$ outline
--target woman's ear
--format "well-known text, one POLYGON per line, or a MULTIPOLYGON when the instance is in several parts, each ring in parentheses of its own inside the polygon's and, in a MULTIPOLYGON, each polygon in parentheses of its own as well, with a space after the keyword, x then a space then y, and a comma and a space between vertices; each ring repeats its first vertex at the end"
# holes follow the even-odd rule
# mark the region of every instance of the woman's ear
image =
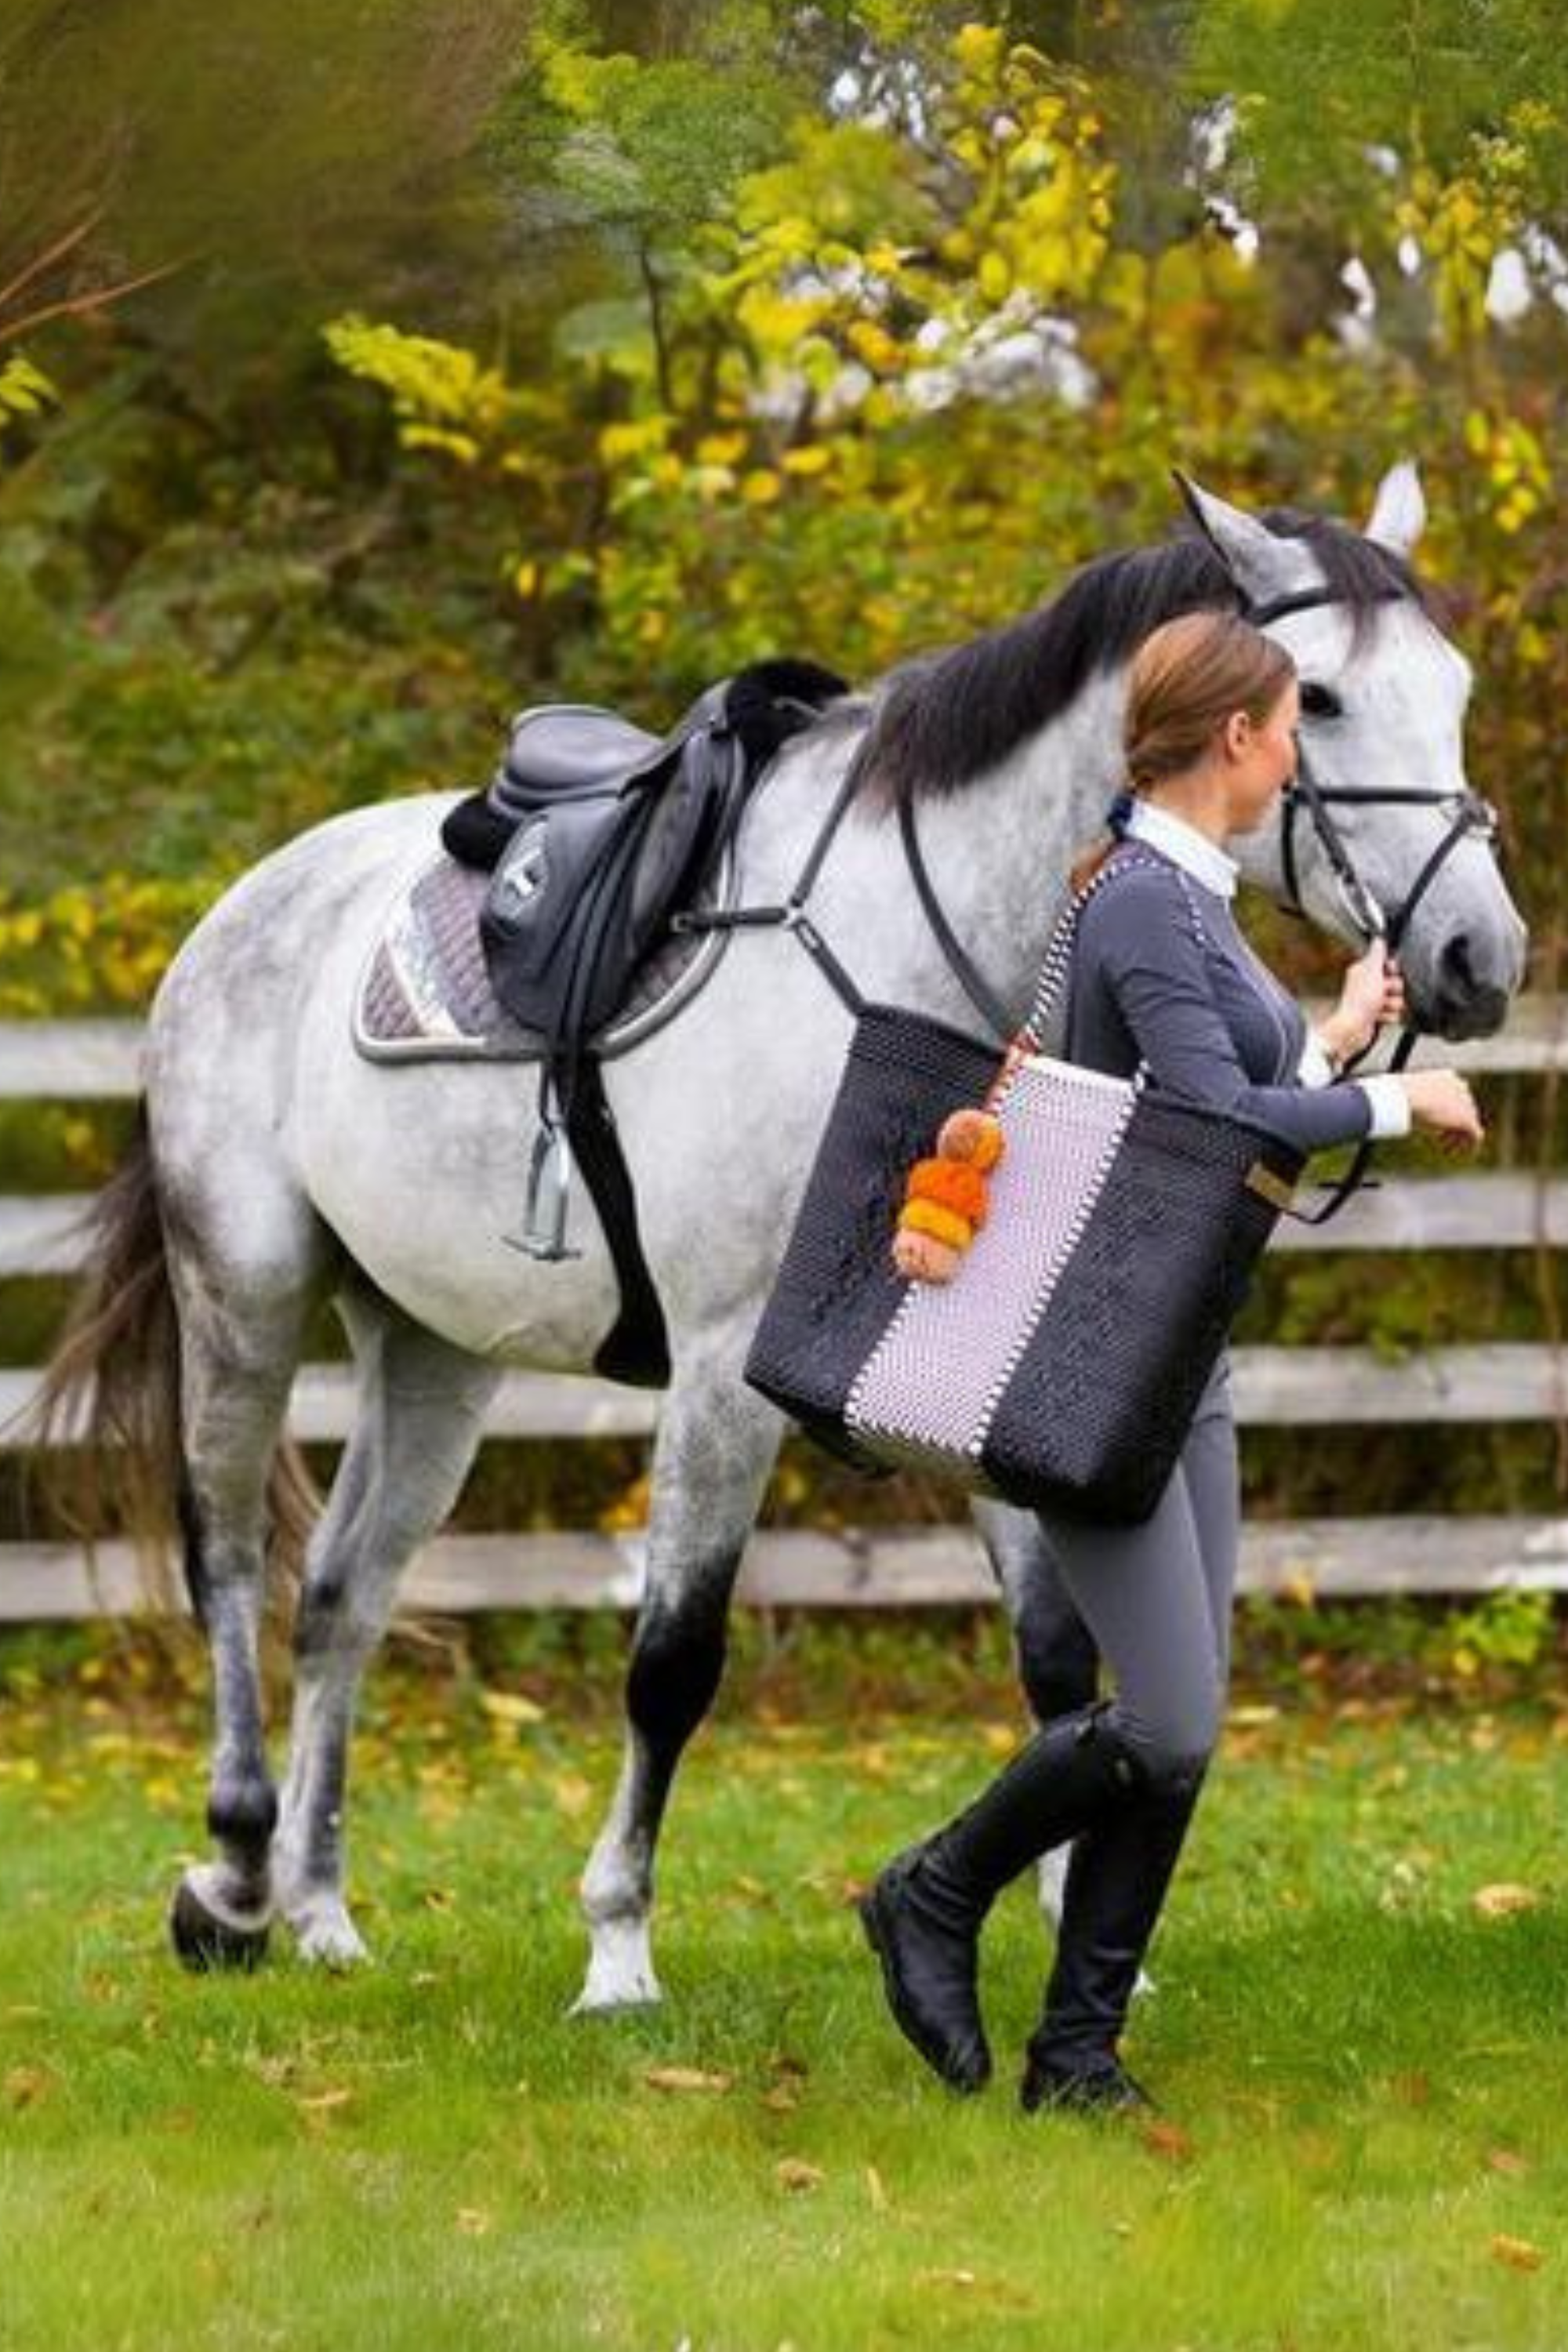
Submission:
POLYGON ((1253 723, 1247 710, 1239 709, 1230 713, 1225 722, 1223 739, 1226 751, 1235 758, 1244 757, 1250 747, 1253 731, 1253 723))

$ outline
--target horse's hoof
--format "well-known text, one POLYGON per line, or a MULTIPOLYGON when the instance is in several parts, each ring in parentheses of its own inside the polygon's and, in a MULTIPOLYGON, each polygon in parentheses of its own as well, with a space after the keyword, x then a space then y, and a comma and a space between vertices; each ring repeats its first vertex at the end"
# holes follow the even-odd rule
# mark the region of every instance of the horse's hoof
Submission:
POLYGON ((592 1948, 584 1984, 566 2014, 574 2017, 614 2013, 661 2004, 664 1996, 653 1966, 647 1918, 602 1920, 591 1929, 592 1948))
POLYGON ((296 1937, 298 1956, 305 1963, 335 1971, 346 1970, 369 1963, 372 1954, 341 1905, 314 1913, 304 1907, 296 1915, 290 1914, 288 1921, 296 1937))
POLYGON ((170 1911, 170 1933, 175 1954, 185 1968, 199 1972, 216 1969, 253 1970, 266 1956, 269 1927, 265 1916, 251 1925, 211 1908, 185 1878, 180 1882, 170 1911))

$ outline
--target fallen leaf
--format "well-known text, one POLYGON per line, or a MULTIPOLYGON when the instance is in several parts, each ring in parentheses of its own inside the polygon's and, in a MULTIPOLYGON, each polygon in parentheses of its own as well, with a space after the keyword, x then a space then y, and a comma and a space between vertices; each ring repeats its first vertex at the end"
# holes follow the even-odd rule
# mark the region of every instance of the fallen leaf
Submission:
POLYGON ((1508 1916, 1537 1907, 1542 1899, 1538 1891, 1527 1885, 1505 1882, 1484 1886, 1475 1892, 1471 1897, 1472 1907, 1480 1916, 1490 1918, 1508 1916))
POLYGON ((521 1695, 487 1689, 479 1692, 479 1703, 486 1715, 498 1723, 515 1726, 534 1725, 545 1719, 545 1709, 521 1695))
POLYGON ((813 2190, 820 2185, 826 2177, 823 2169, 803 2159, 786 2158, 780 2160, 775 2167, 775 2178, 781 2189, 793 2193, 813 2190))
POLYGON ((1500 2147, 1488 2150, 1485 2160, 1489 2168, 1500 2174, 1510 2177, 1523 2177, 1531 2170, 1529 2162, 1516 2152, 1506 2148, 1500 2147))
POLYGON ((732 2073, 725 2071, 709 2071, 676 2065, 652 2067, 645 2071, 643 2080, 647 2086, 665 2093, 723 2093, 731 2090, 734 2078, 732 2073))
POLYGON ((1161 2119, 1145 2124, 1141 2134, 1142 2144, 1151 2153, 1167 2161, 1184 2162, 1191 2160, 1194 2153, 1194 2146, 1190 2135, 1175 2122, 1161 2119))
POLYGON ((53 2078, 47 2067, 24 2064, 12 2067, 4 2077, 4 2088, 6 2103, 13 2108, 19 2111, 38 2105, 52 2087, 53 2078))
POLYGON ((928 2269, 916 2273, 916 2284, 927 2285, 943 2285, 973 2288, 977 2283, 977 2273, 968 2268, 952 2268, 948 2269, 928 2269))
POLYGON ((795 2112, 800 2104, 798 2093, 788 2081, 777 2083, 763 2095, 762 2104, 772 2111, 781 2113, 795 2112))
POLYGON ((296 2095, 294 2102, 298 2108, 306 2114, 318 2115, 327 2114, 342 2108, 351 2103, 354 2095, 352 2089, 345 2087, 331 2087, 317 2093, 307 2095, 296 2095))
POLYGON ((1506 2234, 1497 2234, 1490 2240, 1490 2250, 1495 2259, 1508 2266, 1521 2271, 1535 2271, 1542 2265, 1544 2257, 1542 2250, 1531 2242, 1506 2234))
POLYGON ((481 2236, 488 2233, 492 2225, 492 2217, 489 2211, 477 2208, 464 2208, 457 2210, 456 2225, 460 2233, 474 2236, 481 2236))
POLYGON ((866 2178, 868 2199, 872 2209, 879 2212, 885 2212, 889 2210, 889 2200, 886 2188, 877 2167, 868 2164, 866 2168, 866 2178))

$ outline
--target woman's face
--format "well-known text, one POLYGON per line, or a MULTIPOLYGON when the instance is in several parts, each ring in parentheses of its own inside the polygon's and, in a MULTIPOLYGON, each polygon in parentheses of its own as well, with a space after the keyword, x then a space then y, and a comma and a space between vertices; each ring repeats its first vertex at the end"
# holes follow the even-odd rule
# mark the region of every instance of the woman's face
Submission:
POLYGON ((1297 762, 1296 731, 1300 718, 1299 683, 1292 677, 1261 722, 1254 722, 1246 711, 1236 711, 1226 722, 1222 739, 1224 766, 1231 806, 1227 831, 1246 834, 1268 820, 1284 786, 1295 776, 1297 762))

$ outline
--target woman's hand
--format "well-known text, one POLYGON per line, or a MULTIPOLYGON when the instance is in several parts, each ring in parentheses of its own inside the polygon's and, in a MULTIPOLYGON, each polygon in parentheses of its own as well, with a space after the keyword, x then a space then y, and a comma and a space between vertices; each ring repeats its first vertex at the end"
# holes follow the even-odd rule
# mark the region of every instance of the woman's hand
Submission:
POLYGON ((1461 1153, 1479 1145, 1484 1139, 1485 1129, 1468 1083, 1452 1067, 1398 1073, 1411 1104, 1413 1125, 1435 1133, 1442 1148, 1451 1153, 1461 1153))
POLYGON ((1396 959, 1387 954, 1385 942, 1380 936, 1345 971, 1338 1006, 1321 1025, 1318 1033, 1327 1046, 1342 1060, 1369 1045, 1381 1025, 1403 1023, 1405 1010, 1403 976, 1396 959))

